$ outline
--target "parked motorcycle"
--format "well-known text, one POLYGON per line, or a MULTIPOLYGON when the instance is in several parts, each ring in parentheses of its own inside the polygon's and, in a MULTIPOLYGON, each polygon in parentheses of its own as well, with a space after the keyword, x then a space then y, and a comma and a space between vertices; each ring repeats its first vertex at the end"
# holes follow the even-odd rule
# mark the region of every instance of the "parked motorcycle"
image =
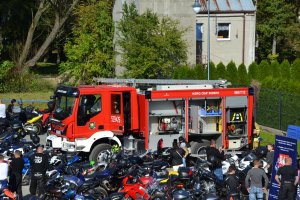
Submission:
POLYGON ((8 182, 7 180, 3 180, 1 181, 0 182, 0 200, 16 200, 17 198, 17 196, 8 189, 8 182))
MULTIPOLYGON (((100 177, 95 173, 93 177, 90 177, 90 179, 86 179, 82 176, 79 174, 78 176, 66 175, 62 175, 58 174, 54 177, 48 180, 45 187, 46 189, 45 195, 43 195, 42 199, 74 199, 77 195, 89 196, 94 199, 102 199, 109 195, 107 194, 105 189, 99 186, 99 181, 100 177)), ((76 197, 79 198, 78 196, 76 197)))

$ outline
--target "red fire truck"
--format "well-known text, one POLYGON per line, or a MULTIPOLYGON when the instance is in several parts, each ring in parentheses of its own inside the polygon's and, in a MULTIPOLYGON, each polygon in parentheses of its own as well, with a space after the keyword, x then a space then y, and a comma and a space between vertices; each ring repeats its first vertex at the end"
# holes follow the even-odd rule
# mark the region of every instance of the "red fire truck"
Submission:
POLYGON ((237 150, 251 145, 253 128, 253 89, 248 87, 238 88, 228 88, 225 80, 210 81, 198 80, 154 80, 132 79, 97 79, 101 85, 72 87, 66 86, 59 86, 55 92, 56 105, 51 123, 51 133, 47 138, 47 145, 67 152, 87 152, 91 160, 101 161, 104 152, 116 144, 128 150, 142 150, 149 149, 156 150, 158 140, 163 139, 163 146, 171 146, 173 140, 183 136, 191 143, 192 153, 198 153, 200 147, 212 138, 216 139, 217 144, 227 149, 237 150))

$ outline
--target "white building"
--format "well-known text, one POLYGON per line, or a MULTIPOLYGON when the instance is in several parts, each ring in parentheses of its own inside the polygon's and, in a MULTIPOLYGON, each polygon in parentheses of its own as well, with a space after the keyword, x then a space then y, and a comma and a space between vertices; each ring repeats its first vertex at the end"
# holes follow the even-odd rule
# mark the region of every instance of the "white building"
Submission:
POLYGON ((116 22, 122 17, 122 6, 124 2, 128 3, 133 2, 135 3, 140 13, 150 9, 160 15, 166 15, 179 20, 183 28, 189 27, 189 31, 186 33, 185 38, 189 44, 188 53, 188 63, 192 65, 198 63, 207 64, 207 35, 208 21, 207 2, 210 2, 210 59, 216 64, 222 61, 225 65, 232 60, 238 65, 242 63, 248 66, 254 61, 255 57, 256 8, 251 0, 199 0, 201 7, 201 11, 197 14, 194 13, 193 8, 194 0, 116 0, 113 15, 116 22))

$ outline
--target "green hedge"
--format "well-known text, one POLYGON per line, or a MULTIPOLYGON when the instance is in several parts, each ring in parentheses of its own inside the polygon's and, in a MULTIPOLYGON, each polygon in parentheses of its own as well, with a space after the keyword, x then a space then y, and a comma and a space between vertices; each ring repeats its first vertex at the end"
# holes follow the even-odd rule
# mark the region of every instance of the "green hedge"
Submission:
MULTIPOLYGON (((285 60, 280 63, 275 60, 271 62, 264 60, 258 64, 255 62, 248 66, 248 70, 246 70, 246 66, 242 64, 237 67, 235 63, 231 62, 226 66, 221 62, 215 67, 214 63, 210 63, 210 79, 214 80, 219 79, 226 79, 231 82, 235 86, 249 86, 252 80, 258 80, 261 84, 260 90, 258 93, 256 112, 256 118, 257 122, 263 125, 286 131, 289 124, 294 125, 300 125, 300 59, 297 59, 290 64, 289 61, 285 60)), ((179 79, 207 79, 207 70, 204 66, 198 65, 197 67, 193 68, 185 66, 178 69, 174 77, 179 79)))

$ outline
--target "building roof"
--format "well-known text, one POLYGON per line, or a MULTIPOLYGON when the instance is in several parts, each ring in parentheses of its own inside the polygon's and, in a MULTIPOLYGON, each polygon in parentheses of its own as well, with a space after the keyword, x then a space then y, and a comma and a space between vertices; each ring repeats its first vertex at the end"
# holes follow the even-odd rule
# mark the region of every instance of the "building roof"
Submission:
POLYGON ((210 2, 210 11, 213 12, 231 13, 232 12, 255 12, 256 10, 256 8, 253 2, 253 0, 199 0, 200 6, 201 4, 201 9, 200 13, 208 12, 207 11, 207 2, 211 1, 210 2))

